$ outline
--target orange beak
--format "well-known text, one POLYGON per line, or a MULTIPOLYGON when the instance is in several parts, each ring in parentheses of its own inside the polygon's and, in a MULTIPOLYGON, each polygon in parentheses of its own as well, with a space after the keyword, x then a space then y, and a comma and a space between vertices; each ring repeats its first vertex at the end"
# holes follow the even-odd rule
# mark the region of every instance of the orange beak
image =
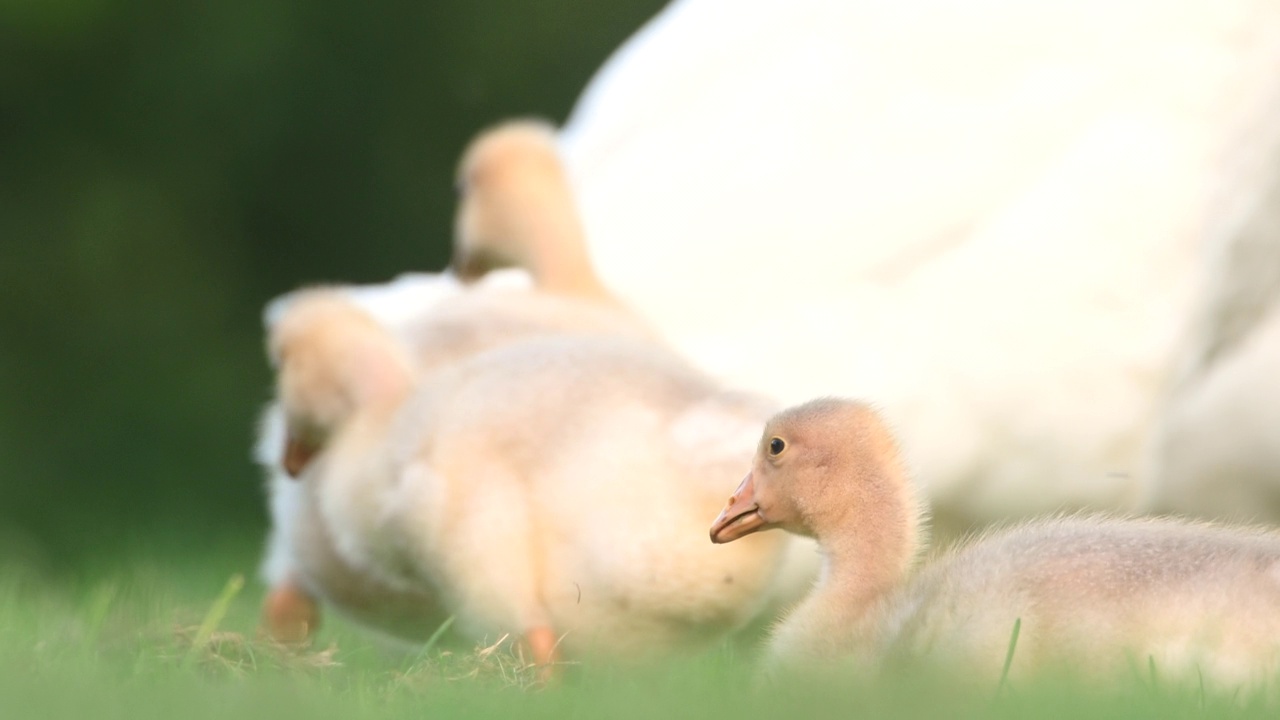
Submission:
POLYGON ((296 478, 312 460, 319 450, 318 446, 303 440, 291 433, 287 433, 282 465, 291 478, 296 478))
POLYGON ((710 531, 710 541, 718 544, 727 543, 771 526, 759 512, 759 507, 754 498, 753 474, 749 472, 729 499, 726 506, 712 524, 710 531))

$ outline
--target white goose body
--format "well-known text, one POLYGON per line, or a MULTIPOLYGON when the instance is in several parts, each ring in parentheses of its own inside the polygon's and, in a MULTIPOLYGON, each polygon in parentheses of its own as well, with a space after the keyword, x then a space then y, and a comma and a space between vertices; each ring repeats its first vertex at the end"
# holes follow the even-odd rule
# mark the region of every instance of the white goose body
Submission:
MULTIPOLYGON (((1204 289, 1189 320, 1180 350, 1177 371, 1160 416, 1149 454, 1154 470, 1146 486, 1145 509, 1238 521, 1280 522, 1280 441, 1275 430, 1280 426, 1280 384, 1274 380, 1280 364, 1280 170, 1280 140, 1268 147, 1256 147, 1258 165, 1271 171, 1273 177, 1255 193, 1240 195, 1235 230, 1206 250, 1202 271, 1204 289)), ((1280 110, 1277 106, 1273 121, 1280 129, 1280 110)))
POLYGON ((604 283, 647 316, 677 347, 717 376, 791 402, 831 391, 869 398, 885 408, 910 439, 907 451, 941 514, 966 524, 1074 506, 1137 507, 1151 429, 1174 371, 1205 245, 1232 230, 1237 197, 1258 185, 1251 154, 1280 135, 1280 124, 1266 121, 1280 105, 1280 6, 1268 0, 1083 2, 759 2, 677 0, 615 53, 585 90, 561 137, 593 255, 604 283))

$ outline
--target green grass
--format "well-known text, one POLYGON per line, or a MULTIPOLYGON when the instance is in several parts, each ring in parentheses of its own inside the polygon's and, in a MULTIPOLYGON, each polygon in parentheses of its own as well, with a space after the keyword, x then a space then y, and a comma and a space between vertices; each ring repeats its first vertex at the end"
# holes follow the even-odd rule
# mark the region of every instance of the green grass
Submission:
POLYGON ((909 672, 872 686, 853 682, 764 684, 755 680, 750 658, 731 645, 700 657, 680 658, 638 669, 586 661, 566 669, 563 680, 545 689, 529 688, 531 674, 507 643, 474 644, 461 641, 446 626, 427 648, 389 644, 328 614, 316 642, 305 652, 292 652, 255 636, 262 587, 254 580, 255 550, 245 544, 194 555, 189 551, 140 548, 129 556, 101 560, 94 569, 71 578, 50 576, 16 564, 0 565, 0 718, 296 718, 501 717, 538 718, 876 718, 1062 717, 1121 718, 1276 717, 1275 708, 1254 697, 1217 697, 1197 687, 1169 687, 1140 672, 1104 692, 1062 679, 1027 686, 1011 681, 987 688, 909 672))

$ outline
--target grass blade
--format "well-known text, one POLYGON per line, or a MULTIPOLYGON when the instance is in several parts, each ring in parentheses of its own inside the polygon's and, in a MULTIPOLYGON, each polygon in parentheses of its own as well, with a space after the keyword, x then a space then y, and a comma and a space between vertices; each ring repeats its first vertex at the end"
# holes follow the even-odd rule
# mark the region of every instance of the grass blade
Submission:
POLYGON ((200 652, 207 644, 229 609, 231 603, 243 588, 245 583, 244 576, 240 574, 234 574, 228 581, 219 595, 210 607, 200 625, 184 660, 183 667, 190 668, 195 662, 200 652))
POLYGON ((115 598, 118 587, 114 584, 104 584, 97 587, 93 592, 90 599, 87 614, 86 646, 92 648, 96 645, 106 619, 115 598))
POLYGON ((1005 686, 1015 653, 1020 632, 1021 618, 1015 618, 1000 678, 996 691, 996 697, 999 697, 1005 686))
POLYGON ((455 615, 449 615, 431 635, 420 650, 415 654, 414 658, 409 667, 415 667, 425 660, 430 652, 437 644, 454 622, 456 617, 455 615))
POLYGON ((451 626, 454 623, 456 616, 450 614, 432 634, 425 643, 420 653, 420 657, 434 648, 444 634, 451 626))

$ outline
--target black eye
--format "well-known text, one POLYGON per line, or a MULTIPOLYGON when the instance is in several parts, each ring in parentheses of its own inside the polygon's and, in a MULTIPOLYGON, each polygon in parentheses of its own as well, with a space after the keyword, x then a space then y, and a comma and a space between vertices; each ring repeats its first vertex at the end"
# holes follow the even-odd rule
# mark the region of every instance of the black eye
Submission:
POLYGON ((773 437, 769 443, 769 451, 770 455, 775 456, 779 455, 785 449, 786 445, 785 441, 778 437, 773 437))

